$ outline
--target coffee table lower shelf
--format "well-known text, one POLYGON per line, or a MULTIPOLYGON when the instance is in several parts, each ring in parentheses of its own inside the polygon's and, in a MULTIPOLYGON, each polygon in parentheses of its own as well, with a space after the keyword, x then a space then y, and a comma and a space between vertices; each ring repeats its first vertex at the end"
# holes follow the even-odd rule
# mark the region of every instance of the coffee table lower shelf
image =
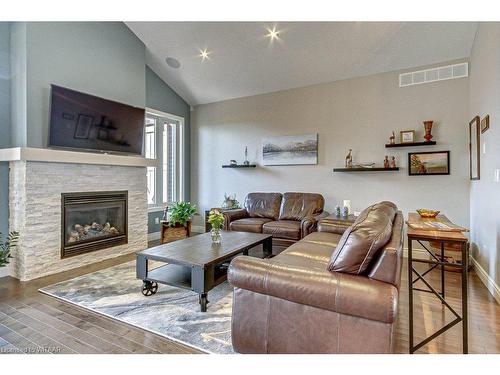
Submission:
MULTIPOLYGON (((189 290, 193 290, 192 285, 192 267, 183 266, 174 264, 166 264, 166 265, 158 267, 148 272, 146 280, 189 290)), ((214 279, 213 286, 216 286, 227 280, 227 267, 219 266, 214 268, 214 279)))

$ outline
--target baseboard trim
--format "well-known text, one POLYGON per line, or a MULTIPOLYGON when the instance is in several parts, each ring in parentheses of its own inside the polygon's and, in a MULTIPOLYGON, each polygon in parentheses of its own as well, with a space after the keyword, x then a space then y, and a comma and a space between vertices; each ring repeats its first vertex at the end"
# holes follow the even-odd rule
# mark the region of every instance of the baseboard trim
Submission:
MULTIPOLYGON (((426 250, 422 249, 412 249, 412 255, 414 259, 429 259, 430 255, 429 254, 426 250)), ((403 257, 406 258, 408 257, 408 250, 409 249, 405 248, 403 250, 403 257)))
POLYGON ((479 278, 489 291, 500 306, 500 288, 493 279, 472 256, 470 258, 471 263, 479 278))
POLYGON ((148 242, 150 241, 159 240, 161 236, 161 232, 154 232, 152 233, 148 233, 148 242))

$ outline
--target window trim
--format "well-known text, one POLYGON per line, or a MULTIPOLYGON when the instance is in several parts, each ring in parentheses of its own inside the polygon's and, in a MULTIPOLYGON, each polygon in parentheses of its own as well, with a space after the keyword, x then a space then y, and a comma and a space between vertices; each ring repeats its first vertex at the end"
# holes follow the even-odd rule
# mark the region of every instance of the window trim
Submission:
MULTIPOLYGON (((185 117, 180 116, 157 110, 150 108, 146 108, 146 116, 150 115, 156 117, 166 118, 178 122, 179 126, 179 130, 176 135, 175 143, 176 151, 176 177, 175 189, 178 201, 182 201, 185 199, 185 185, 184 180, 186 165, 184 164, 185 160, 184 151, 185 153, 185 138, 185 117)), ((161 162, 157 168, 156 189, 156 202, 153 204, 148 204, 148 209, 154 210, 157 208, 168 204, 167 202, 163 202, 163 181, 159 181, 158 174, 163 175, 163 167, 161 162)), ((157 161, 162 162, 163 158, 163 136, 160 135, 159 131, 163 132, 164 124, 155 123, 156 139, 156 152, 155 156, 157 161)))

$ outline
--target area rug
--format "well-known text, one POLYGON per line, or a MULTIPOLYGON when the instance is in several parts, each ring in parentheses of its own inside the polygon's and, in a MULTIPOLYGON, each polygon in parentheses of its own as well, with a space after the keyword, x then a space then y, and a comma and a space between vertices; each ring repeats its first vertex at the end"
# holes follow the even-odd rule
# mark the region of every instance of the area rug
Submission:
POLYGON ((128 262, 120 265, 85 275, 40 289, 41 292, 118 320, 157 334, 208 353, 227 354, 233 353, 230 334, 231 330, 232 288, 226 281, 209 292, 208 297, 209 302, 207 312, 201 313, 197 294, 190 291, 160 284, 157 294, 147 297, 143 296, 141 292, 142 281, 136 278, 135 269, 135 262, 128 262))

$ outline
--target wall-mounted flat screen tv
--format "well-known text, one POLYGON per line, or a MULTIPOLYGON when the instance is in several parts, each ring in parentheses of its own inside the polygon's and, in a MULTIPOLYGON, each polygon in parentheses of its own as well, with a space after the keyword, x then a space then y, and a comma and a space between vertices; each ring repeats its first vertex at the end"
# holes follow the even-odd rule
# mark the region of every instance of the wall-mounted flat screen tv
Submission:
POLYGON ((93 150, 103 152, 112 152, 143 155, 143 141, 145 112, 144 108, 139 108, 72 90, 51 84, 50 130, 49 139, 49 146, 77 149, 93 150))

